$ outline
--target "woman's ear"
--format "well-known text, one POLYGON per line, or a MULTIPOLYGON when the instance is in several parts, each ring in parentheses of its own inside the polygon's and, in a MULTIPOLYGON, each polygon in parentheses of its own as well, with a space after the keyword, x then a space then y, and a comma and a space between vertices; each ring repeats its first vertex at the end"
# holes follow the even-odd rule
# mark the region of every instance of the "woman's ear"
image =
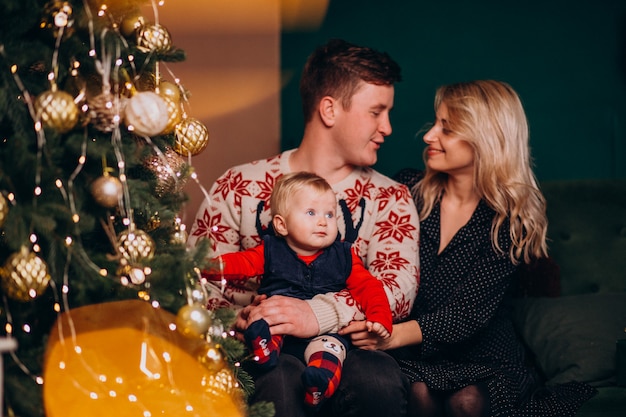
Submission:
POLYGON ((324 96, 320 101, 319 105, 319 109, 320 117, 324 124, 329 127, 335 125, 336 107, 338 104, 336 100, 329 96, 324 96))
POLYGON ((284 218, 280 215, 275 215, 272 220, 274 230, 277 235, 284 237, 288 234, 286 222, 284 218))

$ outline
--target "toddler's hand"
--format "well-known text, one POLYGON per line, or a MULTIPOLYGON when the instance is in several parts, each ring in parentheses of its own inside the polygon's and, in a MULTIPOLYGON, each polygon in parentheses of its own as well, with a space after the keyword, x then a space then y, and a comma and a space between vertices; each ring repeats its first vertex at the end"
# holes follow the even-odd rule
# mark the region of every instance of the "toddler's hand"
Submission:
POLYGON ((391 334, 390 333, 383 325, 377 322, 366 321, 366 324, 368 332, 377 334, 381 339, 385 339, 389 338, 391 334))

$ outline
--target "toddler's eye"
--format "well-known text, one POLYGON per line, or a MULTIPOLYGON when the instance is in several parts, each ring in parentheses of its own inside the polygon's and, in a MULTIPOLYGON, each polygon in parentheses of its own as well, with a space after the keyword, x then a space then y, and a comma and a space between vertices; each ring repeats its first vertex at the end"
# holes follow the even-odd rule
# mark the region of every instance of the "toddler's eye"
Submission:
POLYGON ((334 213, 328 213, 327 212, 326 217, 330 219, 333 218, 334 218, 334 213))
POLYGON ((310 216, 314 216, 315 214, 316 213, 312 210, 308 210, 307 209, 306 214, 310 216))

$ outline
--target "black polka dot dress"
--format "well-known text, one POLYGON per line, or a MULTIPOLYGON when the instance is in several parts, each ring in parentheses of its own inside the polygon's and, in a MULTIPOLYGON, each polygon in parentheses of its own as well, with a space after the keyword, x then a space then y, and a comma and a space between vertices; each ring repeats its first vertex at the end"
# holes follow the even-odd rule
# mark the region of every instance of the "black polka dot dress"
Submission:
POLYGON ((503 253, 497 252, 492 245, 491 226, 495 212, 482 201, 466 225, 462 227, 443 251, 438 255, 440 236, 440 207, 436 204, 429 217, 421 221, 420 244, 421 282, 411 318, 419 322, 423 335, 423 343, 396 355, 400 366, 411 382, 423 381, 433 390, 457 390, 468 385, 480 383, 487 387, 492 416, 573 416, 582 403, 594 395, 595 390, 585 384, 573 383, 546 388, 539 385, 532 371, 526 366, 524 349, 515 332, 510 316, 508 291, 515 268, 509 257, 510 242, 508 221, 501 226, 498 241, 503 253))

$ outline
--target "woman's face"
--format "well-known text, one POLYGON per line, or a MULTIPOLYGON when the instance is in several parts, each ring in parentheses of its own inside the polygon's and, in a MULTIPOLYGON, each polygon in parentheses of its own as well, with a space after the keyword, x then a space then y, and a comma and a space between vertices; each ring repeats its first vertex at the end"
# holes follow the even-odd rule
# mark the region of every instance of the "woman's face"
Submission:
POLYGON ((424 136, 424 142, 428 145, 426 149, 426 163, 429 168, 433 170, 446 173, 450 175, 456 175, 467 174, 472 175, 474 163, 474 151, 471 145, 467 141, 456 134, 449 129, 449 125, 448 110, 446 104, 442 103, 437 110, 435 123, 424 136))

